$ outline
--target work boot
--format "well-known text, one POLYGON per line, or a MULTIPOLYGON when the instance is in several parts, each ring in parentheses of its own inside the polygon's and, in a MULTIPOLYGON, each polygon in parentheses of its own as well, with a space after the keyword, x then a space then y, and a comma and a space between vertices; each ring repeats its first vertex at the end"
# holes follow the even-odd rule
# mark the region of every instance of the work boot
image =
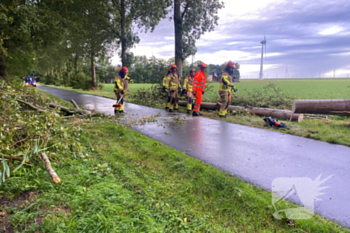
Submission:
POLYGON ((170 109, 169 108, 167 105, 165 108, 166 111, 170 109))
POLYGON ((169 109, 169 112, 173 112, 173 109, 169 109))
POLYGON ((119 113, 124 113, 123 109, 122 111, 119 111, 119 113))
POLYGON ((195 116, 199 116, 201 115, 197 112, 193 112, 192 115, 195 116))
POLYGON ((187 110, 187 114, 191 114, 191 110, 187 110))
POLYGON ((115 109, 114 108, 114 112, 116 115, 119 111, 115 109))
POLYGON ((219 115, 219 117, 223 118, 227 118, 227 116, 225 115, 219 115))
POLYGON ((176 108, 175 107, 174 111, 178 111, 180 109, 176 108))
POLYGON ((199 112, 199 115, 202 116, 203 114, 199 112))

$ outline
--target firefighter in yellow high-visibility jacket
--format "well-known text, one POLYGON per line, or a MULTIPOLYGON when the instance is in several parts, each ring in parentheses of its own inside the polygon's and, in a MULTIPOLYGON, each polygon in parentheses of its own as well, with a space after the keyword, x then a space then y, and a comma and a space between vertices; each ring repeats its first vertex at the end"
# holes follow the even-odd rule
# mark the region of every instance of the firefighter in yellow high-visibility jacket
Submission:
POLYGON ((190 114, 191 114, 192 110, 193 98, 193 93, 192 95, 193 87, 192 89, 193 84, 194 76, 196 72, 195 68, 192 68, 189 75, 185 77, 184 82, 182 93, 182 94, 186 96, 187 100, 187 113, 190 114))
POLYGON ((169 67, 168 72, 166 76, 164 76, 163 81, 163 91, 166 93, 167 97, 166 105, 165 110, 168 110, 169 108, 171 98, 170 96, 170 92, 168 88, 168 82, 170 81, 169 76, 169 75, 171 72, 171 67, 169 67))
POLYGON ((228 107, 231 102, 231 92, 233 89, 235 93, 238 90, 234 88, 233 81, 233 76, 232 78, 233 72, 234 67, 235 69, 235 65, 233 62, 229 62, 226 66, 225 70, 222 75, 220 81, 219 93, 221 100, 221 104, 222 104, 220 109, 219 116, 222 117, 226 118, 227 110, 228 107))
POLYGON ((180 77, 178 73, 177 72, 177 68, 175 64, 171 66, 171 72, 168 76, 169 80, 168 81, 168 85, 167 85, 169 90, 171 99, 170 101, 169 108, 169 112, 173 112, 174 110, 178 110, 178 90, 180 87, 180 77))
POLYGON ((126 67, 122 67, 122 69, 120 70, 118 75, 115 80, 115 84, 114 91, 116 95, 117 101, 117 107, 115 107, 115 113, 123 113, 124 111, 124 107, 123 105, 124 101, 123 99, 125 95, 125 91, 127 90, 128 84, 128 76, 127 78, 128 68, 126 67))

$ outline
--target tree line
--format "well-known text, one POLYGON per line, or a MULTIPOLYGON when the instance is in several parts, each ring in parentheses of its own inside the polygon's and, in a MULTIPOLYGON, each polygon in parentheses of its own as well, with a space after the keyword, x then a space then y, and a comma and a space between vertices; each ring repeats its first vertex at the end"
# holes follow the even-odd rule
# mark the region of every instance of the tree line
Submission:
POLYGON ((186 73, 187 65, 185 59, 196 52, 195 43, 203 33, 213 30, 218 21, 218 10, 225 6, 218 0, 76 0, 72 1, 58 0, 2 0, 0 6, 0 76, 4 78, 16 76, 39 75, 50 83, 59 80, 66 85, 84 85, 96 89, 98 81, 106 82, 115 74, 116 69, 109 64, 108 60, 118 49, 122 65, 130 67, 137 82, 154 82, 155 77, 159 77, 158 73, 164 75, 170 62, 154 58, 136 57, 128 51, 140 41, 139 33, 153 31, 162 18, 168 18, 173 21, 175 28, 175 54, 174 62, 178 67, 180 73, 186 73))

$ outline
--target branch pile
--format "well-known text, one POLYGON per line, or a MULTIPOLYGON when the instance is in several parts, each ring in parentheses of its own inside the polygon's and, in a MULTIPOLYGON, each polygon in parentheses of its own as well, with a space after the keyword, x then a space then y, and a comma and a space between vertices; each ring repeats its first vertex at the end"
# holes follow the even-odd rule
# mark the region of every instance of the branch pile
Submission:
POLYGON ((37 93, 34 88, 28 87, 23 87, 0 80, 0 186, 13 173, 25 166, 44 166, 55 183, 59 183, 60 179, 51 165, 59 162, 63 156, 77 158, 85 156, 87 153, 86 148, 82 148, 76 140, 80 135, 82 129, 63 122, 66 117, 73 117, 85 118, 93 116, 98 116, 98 113, 92 112, 82 109, 74 102, 72 107, 69 103, 58 104, 54 100, 37 93))

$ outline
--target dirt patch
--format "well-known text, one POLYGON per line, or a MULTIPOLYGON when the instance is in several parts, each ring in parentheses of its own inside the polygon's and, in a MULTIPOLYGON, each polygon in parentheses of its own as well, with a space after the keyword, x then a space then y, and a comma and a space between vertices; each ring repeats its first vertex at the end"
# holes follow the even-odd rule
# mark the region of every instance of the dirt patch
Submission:
POLYGON ((5 195, 5 194, 2 195, 0 201, 0 232, 7 232, 9 233, 14 232, 14 229, 11 223, 10 224, 11 216, 7 213, 6 209, 11 208, 16 208, 23 209, 27 207, 38 198, 39 194, 39 192, 35 191, 27 191, 14 199, 13 201, 8 200, 5 195))
POLYGON ((3 195, 0 201, 0 210, 5 208, 8 207, 13 207, 24 208, 37 199, 39 195, 39 192, 37 191, 28 191, 24 193, 14 199, 13 201, 9 201, 6 197, 7 196, 3 195))
POLYGON ((60 206, 62 207, 59 207, 52 211, 53 214, 57 216, 61 215, 58 213, 62 212, 64 217, 67 217, 72 211, 71 209, 65 206, 60 206))
POLYGON ((43 225, 45 216, 50 213, 56 216, 62 216, 66 217, 73 211, 66 206, 60 206, 56 208, 48 207, 50 208, 41 208, 39 212, 37 217, 33 220, 26 222, 25 225, 19 228, 15 228, 11 223, 11 215, 7 211, 11 208, 17 208, 22 210, 30 206, 34 201, 38 199, 40 193, 36 191, 29 191, 22 194, 11 201, 7 199, 5 195, 0 196, 0 233, 6 232, 7 233, 11 233, 17 231, 21 232, 30 227, 31 225, 36 224, 40 227, 43 225))

